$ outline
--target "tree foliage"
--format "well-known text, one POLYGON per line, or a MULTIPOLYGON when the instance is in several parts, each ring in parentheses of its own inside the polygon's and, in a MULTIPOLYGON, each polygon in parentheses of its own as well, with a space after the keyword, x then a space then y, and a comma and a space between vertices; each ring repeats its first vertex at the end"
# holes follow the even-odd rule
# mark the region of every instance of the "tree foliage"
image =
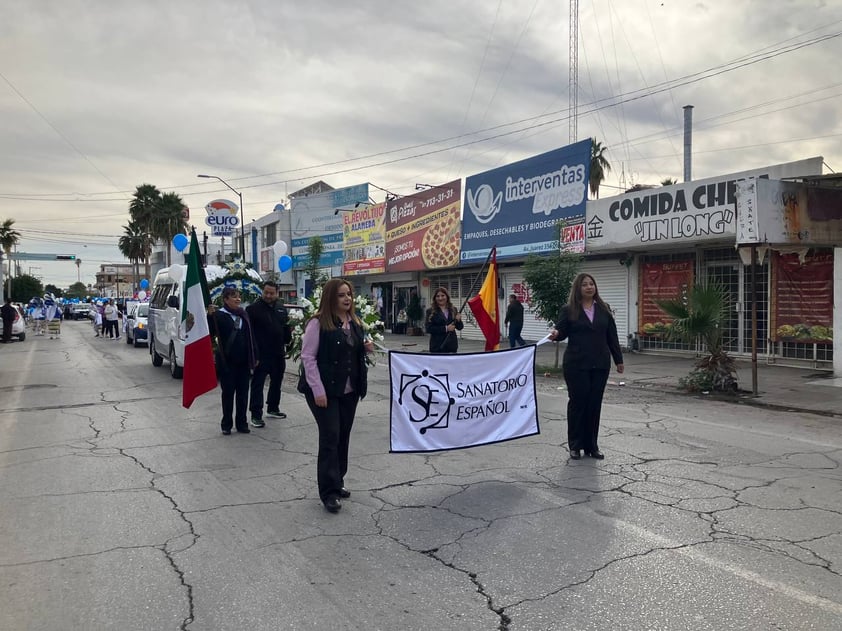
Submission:
POLYGON ((145 275, 149 277, 149 258, 152 242, 156 241, 166 246, 167 265, 171 265, 171 257, 169 243, 176 234, 185 232, 187 225, 185 214, 185 205, 178 193, 170 192, 162 194, 157 187, 151 184, 145 183, 137 186, 129 205, 129 212, 132 223, 136 224, 135 229, 148 238, 148 248, 145 260, 146 266, 145 275))
POLYGON ((34 297, 41 297, 44 293, 44 288, 41 282, 33 276, 26 274, 21 274, 10 280, 11 288, 11 299, 16 302, 26 303, 34 297))
POLYGON ((66 297, 71 298, 76 298, 81 299, 85 298, 89 295, 89 291, 86 285, 82 282, 77 282, 70 285, 70 286, 65 293, 66 297))
POLYGON ((44 287, 44 292, 53 294, 55 297, 59 298, 63 296, 64 294, 63 290, 59 288, 53 284, 46 284, 44 287))
POLYGON ((667 332, 667 339, 679 340, 692 345, 701 341, 706 353, 682 385, 689 387, 696 383, 709 384, 712 390, 731 392, 737 389, 736 368, 735 361, 725 350, 724 330, 730 311, 730 301, 728 291, 718 282, 700 282, 693 285, 685 299, 655 300, 656 304, 672 319, 667 332))
POLYGON ((312 282, 313 288, 322 287, 330 278, 320 270, 320 260, 324 250, 324 244, 321 236, 316 236, 309 239, 308 246, 307 257, 304 268, 312 282))
POLYGON ((134 265, 134 274, 136 279, 140 277, 139 268, 140 261, 147 261, 151 254, 153 240, 151 236, 141 225, 138 221, 133 220, 124 226, 124 234, 119 238, 118 245, 120 252, 134 265))
POLYGON ((595 198, 599 199, 599 187, 611 170, 611 166, 604 154, 608 148, 592 138, 589 178, 589 188, 591 193, 595 198))
MULTIPOLYGON (((556 322, 562 307, 567 301, 573 281, 579 272, 583 258, 580 254, 561 252, 561 243, 559 238, 559 252, 546 255, 530 255, 524 265, 524 279, 529 288, 530 304, 536 315, 549 323, 556 322)), ((555 360, 555 367, 558 368, 558 351, 555 360)), ((562 223, 558 227, 560 236, 562 223)))
MULTIPOLYGON (((13 228, 15 221, 14 219, 6 218, 0 225, 0 246, 8 259, 8 276, 10 282, 12 265, 10 255, 12 250, 19 241, 21 236, 19 232, 13 228)), ((2 273, 0 273, 0 278, 2 278, 2 273)), ((11 293, 10 289, 7 290, 11 293)))

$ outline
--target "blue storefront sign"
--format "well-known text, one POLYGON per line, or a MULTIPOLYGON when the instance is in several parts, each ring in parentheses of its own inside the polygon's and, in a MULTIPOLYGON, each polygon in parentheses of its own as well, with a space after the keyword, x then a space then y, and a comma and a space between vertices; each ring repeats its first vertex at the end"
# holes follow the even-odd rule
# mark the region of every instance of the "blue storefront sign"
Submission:
POLYGON ((322 239, 324 249, 319 261, 319 267, 341 266, 343 262, 343 220, 338 210, 351 209, 358 203, 368 202, 368 183, 356 185, 292 199, 291 211, 292 237, 290 245, 294 269, 301 269, 306 267, 309 260, 309 243, 311 238, 318 236, 322 239))
POLYGON ((587 196, 591 148, 591 140, 587 139, 571 145, 472 176, 467 178, 462 229, 461 264, 467 264, 484 261, 492 247, 497 246, 497 258, 522 257, 526 255, 558 250, 556 223, 584 216, 587 196))

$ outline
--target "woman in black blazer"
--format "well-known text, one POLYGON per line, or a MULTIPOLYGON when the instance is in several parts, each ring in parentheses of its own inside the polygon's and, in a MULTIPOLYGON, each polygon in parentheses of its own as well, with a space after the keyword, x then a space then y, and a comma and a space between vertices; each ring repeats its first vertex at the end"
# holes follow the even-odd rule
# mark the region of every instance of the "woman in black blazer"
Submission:
POLYGON ((619 343, 616 324, 609 306, 600 298, 595 281, 589 274, 581 273, 574 279, 567 305, 562 308, 559 319, 550 335, 550 339, 559 341, 567 339, 568 345, 563 358, 563 372, 568 392, 568 446, 571 458, 580 459, 580 449, 587 455, 597 459, 605 458, 598 446, 598 434, 602 400, 610 369, 612 358, 620 374, 624 371, 623 357, 619 343))
POLYGON ((456 353, 458 349, 458 341, 455 331, 463 329, 464 325, 459 314, 451 302, 450 296, 446 289, 440 287, 435 291, 433 299, 435 305, 427 311, 426 320, 426 332, 430 335, 429 352, 437 354, 456 353))

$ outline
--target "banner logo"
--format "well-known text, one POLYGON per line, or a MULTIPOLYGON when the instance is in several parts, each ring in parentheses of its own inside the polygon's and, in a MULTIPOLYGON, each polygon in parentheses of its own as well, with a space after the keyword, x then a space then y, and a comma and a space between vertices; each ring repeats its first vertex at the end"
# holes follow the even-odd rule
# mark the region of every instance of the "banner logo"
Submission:
POLYGON ((466 196, 472 213, 480 223, 484 224, 490 222, 499 212, 501 208, 502 192, 497 193, 495 198, 494 192, 490 185, 486 184, 482 184, 473 194, 469 189, 466 196))
POLYGON ((421 425, 419 433, 423 435, 430 429, 444 429, 448 427, 451 408, 455 401, 450 395, 449 382, 449 376, 445 374, 431 375, 426 369, 419 374, 404 374, 400 375, 399 403, 407 409, 410 422, 421 425))

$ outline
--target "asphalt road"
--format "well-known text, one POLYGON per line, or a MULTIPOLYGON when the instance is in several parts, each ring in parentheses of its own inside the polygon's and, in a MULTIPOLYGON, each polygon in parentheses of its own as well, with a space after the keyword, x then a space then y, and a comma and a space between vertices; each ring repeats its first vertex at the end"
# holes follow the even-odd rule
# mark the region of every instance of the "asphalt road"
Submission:
POLYGON ((388 454, 387 377, 383 366, 372 371, 371 394, 361 405, 352 439, 351 469, 345 482, 354 493, 337 516, 324 511, 315 488, 316 427, 290 377, 282 401, 287 420, 269 419, 265 429, 223 438, 219 432, 218 392, 203 396, 189 411, 180 406, 180 386, 164 368, 152 368, 146 350, 92 337, 89 323, 68 321, 59 340, 32 337, 0 348, 0 629, 226 629, 436 630, 687 629, 842 629, 842 430, 835 419, 730 405, 647 390, 611 387, 606 400, 601 445, 607 460, 568 461, 565 452, 564 392, 557 381, 542 381, 539 391, 541 435, 500 445, 436 454, 388 454))

